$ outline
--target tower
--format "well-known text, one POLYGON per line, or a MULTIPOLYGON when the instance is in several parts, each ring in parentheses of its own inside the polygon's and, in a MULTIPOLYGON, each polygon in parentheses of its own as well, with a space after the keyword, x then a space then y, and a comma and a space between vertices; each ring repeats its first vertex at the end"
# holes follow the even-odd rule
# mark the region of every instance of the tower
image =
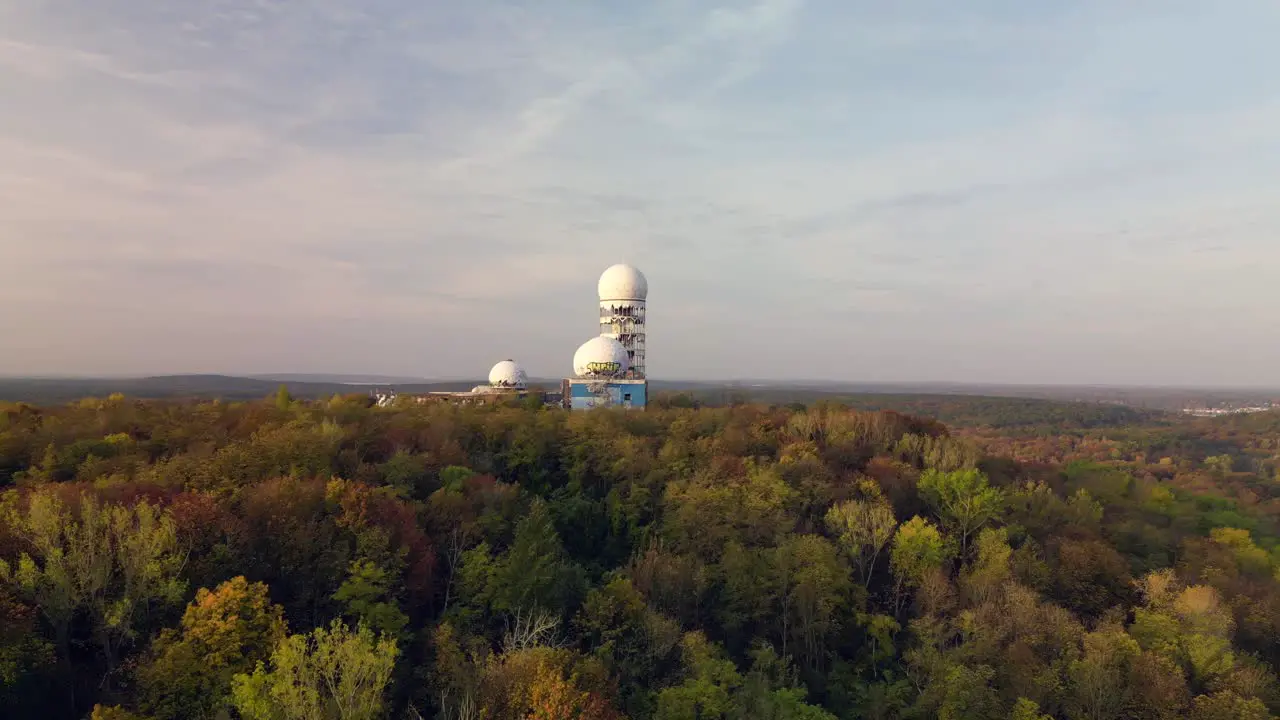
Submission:
POLYGON ((632 376, 644 379, 646 370, 645 356, 647 280, 639 270, 627 264, 616 264, 605 270, 598 281, 600 334, 615 339, 626 349, 632 376))

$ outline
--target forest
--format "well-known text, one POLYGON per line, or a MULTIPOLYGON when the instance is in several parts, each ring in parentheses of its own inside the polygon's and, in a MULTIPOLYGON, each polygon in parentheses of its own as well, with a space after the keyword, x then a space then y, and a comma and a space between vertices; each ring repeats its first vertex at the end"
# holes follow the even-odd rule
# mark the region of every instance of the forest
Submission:
POLYGON ((1196 421, 1107 408, 1088 413, 1047 402, 961 408, 952 399, 901 412, 829 402, 704 407, 690 395, 667 396, 646 411, 566 412, 535 397, 473 406, 402 399, 382 409, 361 394, 303 400, 283 389, 261 400, 139 400, 118 394, 49 406, 0 402, 0 716, 18 718, 323 720, 394 718, 456 720, 1051 720, 1263 720, 1280 714, 1280 413, 1196 421))

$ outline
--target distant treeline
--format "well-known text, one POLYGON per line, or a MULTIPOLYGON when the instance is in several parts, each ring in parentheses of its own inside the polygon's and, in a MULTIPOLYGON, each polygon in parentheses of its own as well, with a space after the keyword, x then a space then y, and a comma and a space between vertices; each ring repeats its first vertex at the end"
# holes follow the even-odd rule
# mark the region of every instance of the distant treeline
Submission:
MULTIPOLYGON (((275 392, 282 383, 275 380, 218 375, 175 375, 138 378, 0 378, 0 401, 35 403, 45 405, 72 402, 85 397, 105 397, 117 393, 136 398, 149 399, 209 399, 242 400, 259 399, 275 392)), ((393 386, 364 385, 330 382, 307 382, 291 381, 286 384, 291 394, 298 398, 316 399, 345 394, 366 392, 379 388, 389 389, 393 386)), ((397 391, 405 393, 438 391, 453 391, 469 389, 479 382, 455 381, 394 386, 397 391)))
MULTIPOLYGON (((673 407, 722 407, 748 403, 801 406, 822 402, 837 402, 848 407, 865 410, 890 410, 930 417, 954 426, 1085 428, 1117 427, 1164 421, 1170 417, 1164 413, 1112 404, 953 394, 853 393, 785 385, 744 387, 740 385, 669 381, 650 381, 658 403, 673 407)), ((105 397, 114 394, 143 399, 221 399, 232 401, 257 399, 274 394, 282 384, 276 380, 216 375, 180 375, 125 379, 0 379, 0 401, 54 405, 76 401, 85 397, 105 397)), ((392 389, 403 395, 468 389, 481 381, 463 381, 377 386, 340 383, 291 381, 285 384, 293 397, 319 400, 337 395, 362 394, 378 389, 392 389)), ((559 388, 553 381, 532 383, 535 388, 552 392, 559 388)))
POLYGON ((1059 429, 1084 429, 1168 422, 1179 418, 1164 412, 1110 404, 1019 398, 962 395, 872 394, 850 394, 786 388, 750 388, 724 387, 672 392, 658 395, 658 402, 677 407, 697 405, 718 406, 753 403, 768 403, 799 408, 820 403, 831 403, 867 411, 889 410, 934 418, 950 425, 965 427, 984 426, 998 428, 1041 427, 1059 429))

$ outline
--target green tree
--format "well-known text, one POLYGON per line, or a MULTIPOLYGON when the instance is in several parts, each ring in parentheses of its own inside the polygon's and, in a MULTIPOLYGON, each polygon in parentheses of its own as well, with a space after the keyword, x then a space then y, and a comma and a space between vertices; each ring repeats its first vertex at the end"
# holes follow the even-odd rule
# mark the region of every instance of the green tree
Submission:
POLYGON ((386 636, 376 637, 371 630, 363 626, 353 631, 340 620, 336 620, 327 628, 319 628, 306 635, 293 635, 279 642, 271 654, 269 667, 258 661, 253 674, 237 674, 232 681, 232 703, 244 720, 373 720, 385 715, 385 695, 399 651, 395 640, 386 636))
POLYGON ((35 716, 50 705, 52 698, 45 693, 51 684, 51 670, 56 661, 54 647, 40 633, 36 610, 14 598, 8 588, 0 588, 0 707, 8 708, 15 716, 35 716))
POLYGON ((1002 707, 997 693, 990 684, 995 674, 993 668, 983 665, 972 667, 958 665, 950 668, 941 679, 940 695, 942 699, 936 714, 937 720, 1000 720, 1002 707))
POLYGON ((1248 529, 1221 527, 1212 529, 1210 535, 1213 542, 1228 550, 1235 559, 1240 570, 1245 573, 1265 577, 1271 570, 1271 559, 1267 552, 1255 544, 1248 529))
POLYGON ((143 500, 132 506, 102 504, 90 494, 80 496, 78 513, 67 508, 53 491, 42 488, 32 494, 25 513, 11 512, 7 522, 25 539, 32 552, 22 552, 14 565, 0 559, 0 579, 27 602, 39 607, 53 631, 61 657, 68 658, 73 620, 81 613, 88 618, 94 643, 106 662, 108 675, 116 668, 121 651, 145 628, 148 618, 180 601, 186 585, 178 576, 183 563, 173 521, 167 513, 143 500))
POLYGON ((1052 716, 1040 712, 1040 706, 1035 702, 1026 698, 1019 698, 1014 704, 1009 715, 1009 720, 1053 720, 1052 716))
POLYGON ((1204 463, 1205 467, 1216 474, 1221 475, 1229 474, 1233 470, 1234 460, 1230 455, 1223 454, 1223 455, 1205 457, 1204 463))
POLYGON ((1012 550, 1008 543, 1006 529, 983 528, 977 536, 976 547, 977 555, 973 562, 960 577, 962 585, 974 604, 980 604, 995 594, 1005 582, 1011 578, 1010 560, 1012 556, 1012 550))
POLYGON ((890 555, 890 561, 895 579, 895 596, 900 607, 904 592, 908 589, 919 587, 928 572, 938 568, 946 561, 949 555, 946 542, 936 526, 917 515, 899 527, 893 539, 890 555))
POLYGON ((679 684, 660 690, 654 720, 724 720, 732 717, 737 707, 733 697, 743 681, 732 661, 724 657, 721 651, 700 633, 694 632, 685 635, 682 645, 684 679, 679 684))
POLYGON ((411 454, 402 450, 397 452, 383 464, 381 469, 384 483, 395 489, 402 497, 425 497, 431 489, 427 487, 430 476, 430 464, 426 456, 411 454))
POLYGON ((961 556, 967 556, 970 538, 982 527, 997 517, 1003 507, 1004 495, 1000 489, 989 486, 987 476, 976 469, 967 469, 945 472, 930 468, 922 474, 918 482, 920 494, 936 512, 946 527, 952 530, 959 539, 961 556))
POLYGON ((746 547, 773 546, 795 527, 796 518, 786 511, 796 492, 781 478, 776 466, 748 461, 728 478, 707 471, 690 480, 673 482, 666 486, 662 518, 663 536, 674 550, 691 553, 708 560, 716 560, 731 541, 746 547))
POLYGON ((583 647, 602 662, 612 678, 618 682, 621 709, 635 716, 645 717, 652 714, 650 688, 662 679, 679 646, 680 632, 675 622, 650 610, 644 599, 628 579, 619 577, 589 593, 573 625, 583 647))
POLYGON ((485 576, 480 596, 494 612, 505 613, 540 609, 557 611, 566 606, 577 589, 579 572, 567 559, 546 504, 539 499, 534 499, 527 514, 517 525, 514 538, 508 551, 491 563, 486 573, 467 566, 469 561, 473 565, 481 559, 475 554, 480 548, 467 553, 464 562, 464 583, 475 589, 477 572, 485 576))
POLYGON ((352 563, 348 577, 332 598, 342 604, 346 615, 353 619, 356 624, 365 624, 376 633, 384 633, 392 638, 399 637, 409 621, 392 596, 393 589, 393 578, 387 571, 369 560, 361 559, 352 563))
POLYGON ((441 487, 448 491, 462 493, 465 481, 478 475, 474 470, 463 466, 447 466, 440 471, 439 476, 441 487))
POLYGON ((1195 698, 1189 716, 1189 720, 1272 720, 1272 716, 1265 704, 1255 698, 1243 698, 1231 691, 1223 691, 1209 695, 1202 695, 1195 698))
POLYGON ((789 647, 808 669, 822 668, 830 639, 839 630, 839 615, 846 605, 849 594, 848 570, 829 541, 818 535, 794 535, 788 537, 772 554, 773 587, 776 594, 774 599, 784 655, 789 647))
POLYGON ((777 655, 769 645, 759 644, 752 651, 752 668, 744 677, 743 683, 734 696, 735 706, 730 715, 737 720, 836 720, 835 716, 820 708, 806 702, 806 690, 793 671, 786 659, 777 655))

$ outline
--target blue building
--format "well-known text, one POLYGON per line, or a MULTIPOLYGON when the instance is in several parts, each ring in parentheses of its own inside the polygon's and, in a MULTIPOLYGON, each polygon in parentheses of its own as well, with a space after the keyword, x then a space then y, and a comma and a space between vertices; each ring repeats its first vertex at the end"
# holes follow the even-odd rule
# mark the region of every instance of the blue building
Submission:
POLYGON ((562 381, 562 392, 563 404, 566 409, 581 410, 605 407, 616 407, 642 409, 646 407, 648 396, 647 379, 611 378, 570 378, 562 381))

